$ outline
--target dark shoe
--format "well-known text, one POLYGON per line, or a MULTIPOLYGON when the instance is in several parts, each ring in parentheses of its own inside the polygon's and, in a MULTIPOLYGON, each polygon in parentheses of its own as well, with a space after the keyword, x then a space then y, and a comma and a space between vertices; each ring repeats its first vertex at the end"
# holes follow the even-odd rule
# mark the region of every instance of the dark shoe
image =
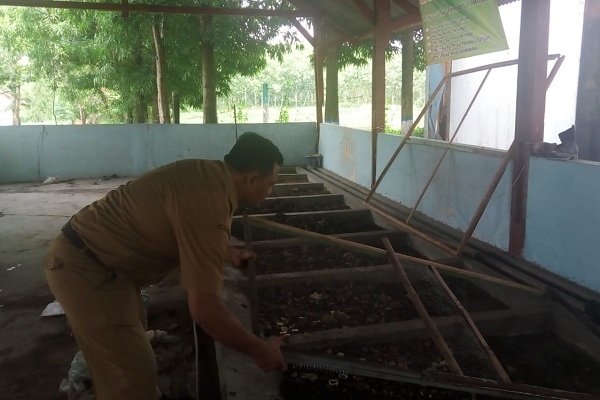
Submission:
POLYGON ((560 133, 559 137, 562 143, 555 148, 555 149, 551 151, 549 157, 552 158, 569 160, 578 158, 578 146, 576 140, 575 124, 572 127, 560 133))

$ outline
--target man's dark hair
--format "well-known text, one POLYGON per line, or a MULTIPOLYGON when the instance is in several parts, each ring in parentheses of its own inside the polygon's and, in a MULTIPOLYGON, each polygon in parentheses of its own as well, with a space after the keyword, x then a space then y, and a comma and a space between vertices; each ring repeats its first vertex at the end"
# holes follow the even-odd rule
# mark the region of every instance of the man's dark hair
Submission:
POLYGON ((278 147, 269 140, 253 132, 246 132, 240 136, 238 140, 231 150, 224 158, 227 165, 237 172, 243 173, 254 171, 258 171, 262 177, 272 173, 274 165, 283 165, 283 157, 278 147))

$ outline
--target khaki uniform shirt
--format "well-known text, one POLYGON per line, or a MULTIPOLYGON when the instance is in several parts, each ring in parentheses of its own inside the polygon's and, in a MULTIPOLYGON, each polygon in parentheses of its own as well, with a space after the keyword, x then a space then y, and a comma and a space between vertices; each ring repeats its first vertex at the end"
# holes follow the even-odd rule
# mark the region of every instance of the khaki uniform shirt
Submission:
POLYGON ((143 175, 110 192, 103 198, 82 209, 73 218, 72 225, 87 245, 105 265, 128 274, 139 287, 157 283, 170 271, 180 266, 180 281, 183 288, 217 295, 221 292, 233 213, 237 206, 237 197, 232 176, 224 162, 207 160, 182 160, 159 168, 143 175))

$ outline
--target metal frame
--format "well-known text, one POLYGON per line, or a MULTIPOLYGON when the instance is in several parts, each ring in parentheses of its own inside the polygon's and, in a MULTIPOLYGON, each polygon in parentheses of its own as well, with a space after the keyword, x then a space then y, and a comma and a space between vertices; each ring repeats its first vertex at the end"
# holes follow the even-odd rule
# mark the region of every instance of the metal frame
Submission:
MULTIPOLYGON (((487 73, 481 83, 452 137, 449 142, 452 143, 464 121, 487 78, 492 69, 518 64, 518 60, 501 62, 466 70, 460 71, 444 76, 432 94, 419 115, 410 128, 365 199, 365 203, 368 204, 372 196, 401 150, 430 105, 446 82, 454 77, 482 71, 487 69, 487 73)), ((460 255, 471 236, 485 209, 509 162, 514 155, 514 143, 504 156, 504 158, 476 211, 464 235, 458 248, 454 253, 460 255)), ((407 219, 403 224, 408 226, 410 220, 443 161, 445 156, 450 148, 446 148, 411 211, 407 219)), ((545 89, 547 90, 550 86, 564 60, 565 56, 557 54, 548 55, 547 59, 556 61, 549 75, 546 79, 545 89)), ((520 175, 521 171, 516 171, 516 173, 520 175)))

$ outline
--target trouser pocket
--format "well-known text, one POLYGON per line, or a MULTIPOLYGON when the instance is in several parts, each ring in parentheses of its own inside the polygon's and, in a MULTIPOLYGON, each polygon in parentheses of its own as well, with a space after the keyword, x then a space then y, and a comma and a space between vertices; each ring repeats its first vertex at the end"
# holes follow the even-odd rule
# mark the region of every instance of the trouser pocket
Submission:
POLYGON ((79 276, 93 288, 99 288, 115 280, 116 276, 116 271, 101 264, 96 260, 83 253, 73 246, 61 233, 56 238, 53 242, 46 256, 44 261, 47 272, 51 272, 56 270, 65 268, 79 276))

